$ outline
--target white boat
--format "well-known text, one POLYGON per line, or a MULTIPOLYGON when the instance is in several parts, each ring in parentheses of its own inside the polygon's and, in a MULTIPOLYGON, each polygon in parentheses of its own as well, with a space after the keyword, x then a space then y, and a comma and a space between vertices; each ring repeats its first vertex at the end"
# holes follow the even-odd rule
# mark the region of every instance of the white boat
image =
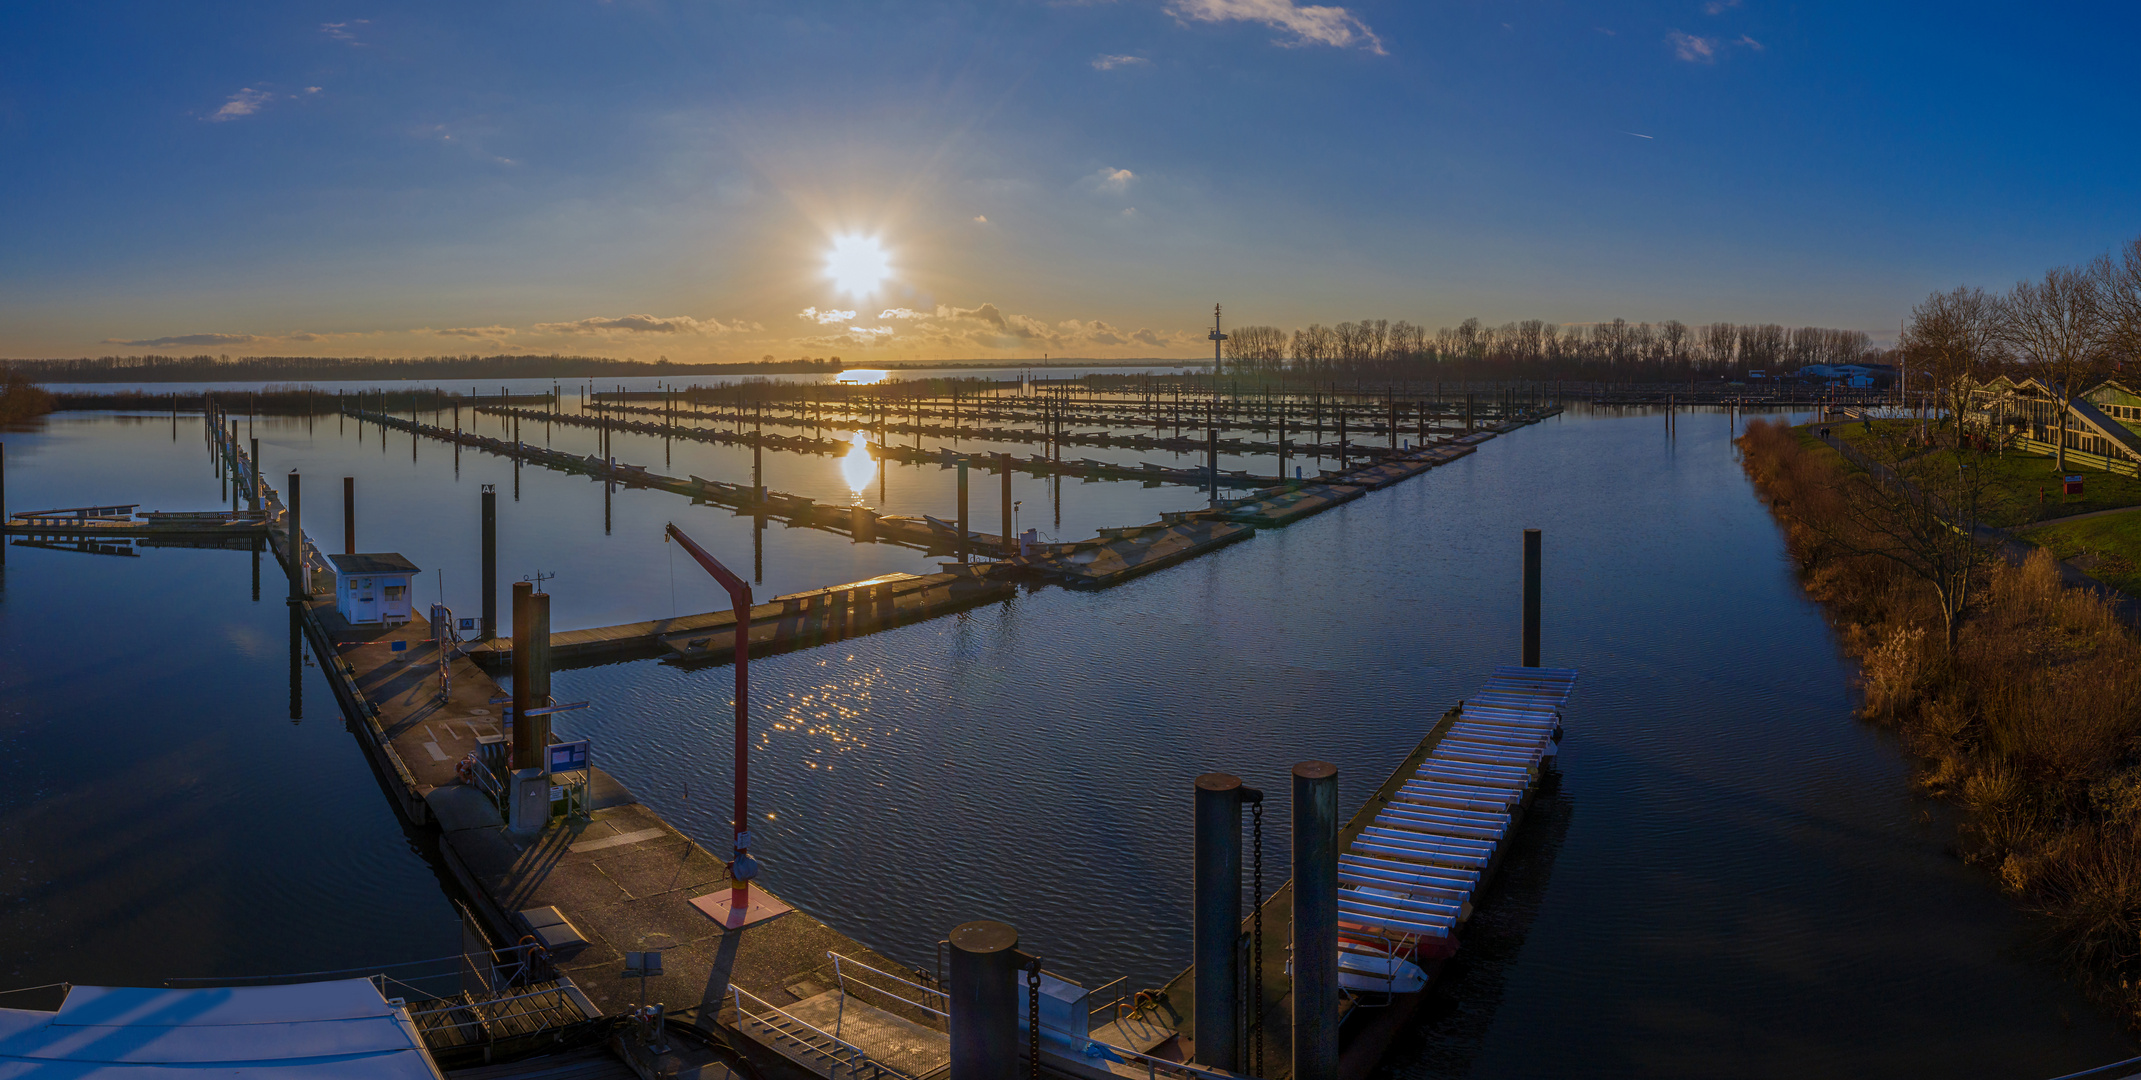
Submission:
MULTIPOLYGON (((1386 954, 1350 951, 1341 943, 1338 956, 1340 985, 1342 989, 1357 993, 1399 994, 1420 992, 1425 989, 1427 981, 1424 971, 1412 962, 1386 954)), ((1290 958, 1285 969, 1290 978, 1293 973, 1290 958)))

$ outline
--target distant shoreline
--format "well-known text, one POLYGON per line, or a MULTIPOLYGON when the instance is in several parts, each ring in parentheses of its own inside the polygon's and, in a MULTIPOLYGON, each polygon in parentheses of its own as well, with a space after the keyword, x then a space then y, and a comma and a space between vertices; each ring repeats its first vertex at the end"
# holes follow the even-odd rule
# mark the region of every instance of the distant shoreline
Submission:
POLYGON ((500 356, 477 358, 427 358, 403 360, 368 358, 248 358, 230 361, 196 357, 0 360, 0 371, 16 372, 37 382, 76 385, 108 383, 196 384, 226 382, 390 381, 421 382, 532 379, 573 380, 611 378, 773 375, 837 375, 846 371, 922 372, 948 370, 1002 370, 1091 368, 1196 367, 1210 364, 1210 360, 1050 358, 1046 360, 945 360, 850 364, 837 359, 695 364, 555 356, 500 356))

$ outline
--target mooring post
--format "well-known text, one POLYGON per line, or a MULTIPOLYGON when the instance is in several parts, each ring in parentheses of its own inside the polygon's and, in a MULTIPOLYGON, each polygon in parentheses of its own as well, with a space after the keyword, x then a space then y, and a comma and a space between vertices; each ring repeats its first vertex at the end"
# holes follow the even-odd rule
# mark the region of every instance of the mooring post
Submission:
POLYGON ((1522 666, 1534 668, 1541 666, 1540 631, 1541 571, 1541 529, 1525 529, 1523 535, 1523 595, 1522 666))
POLYGON ((522 581, 512 584, 512 679, 512 763, 515 770, 532 767, 539 748, 531 745, 527 737, 531 725, 525 711, 536 706, 532 691, 534 678, 532 672, 533 583, 522 581))
POLYGON ((1218 497, 1219 453, 1219 432, 1216 427, 1208 428, 1207 446, 1209 490, 1209 498, 1216 503, 1218 497))
POLYGON ((293 470, 287 476, 286 489, 288 493, 288 531, 289 545, 286 555, 290 578, 291 598, 295 601, 305 598, 303 537, 301 519, 301 495, 300 474, 293 470))
POLYGON ((344 521, 344 553, 350 555, 356 554, 356 545, 354 477, 345 476, 343 485, 344 521))
POLYGON ((1013 535, 1013 502, 1012 459, 1008 451, 998 455, 1002 477, 1001 481, 1002 495, 1002 514, 1001 537, 1004 554, 1008 556, 1017 553, 1016 541, 1013 535))
POLYGON ((949 1080, 1014 1080, 1017 1070, 1022 956, 1016 929, 1005 923, 985 920, 961 924, 948 934, 950 955, 948 978, 950 1045, 949 1080))
MULTIPOLYGON (((539 589, 532 592, 529 599, 531 622, 529 634, 529 696, 534 708, 541 708, 551 704, 551 659, 550 594, 539 589)), ((551 716, 546 714, 516 717, 516 723, 524 727, 534 758, 528 766, 547 771, 546 749, 550 742, 551 716)))
POLYGON ((1216 1069, 1238 1071, 1240 1038, 1238 1014, 1241 958, 1242 888, 1242 781, 1234 775, 1213 772, 1195 778, 1194 843, 1194 1063, 1216 1069))
POLYGON ((259 441, 257 437, 249 437, 251 470, 248 488, 248 496, 253 510, 260 510, 262 503, 262 489, 264 482, 261 466, 259 441))
POLYGON ((489 641, 496 638, 497 577, 496 509, 497 499, 494 485, 484 483, 481 490, 481 590, 482 602, 480 632, 480 640, 489 641))
POLYGON ((1293 871, 1292 918, 1294 942, 1292 1080, 1337 1080, 1339 1055, 1338 1034, 1337 835, 1337 769, 1330 763, 1311 761, 1296 765, 1292 771, 1293 801, 1293 871))
POLYGON ((957 552, 959 560, 963 563, 970 562, 969 515, 969 477, 968 462, 963 459, 957 464, 957 517, 958 537, 957 552))

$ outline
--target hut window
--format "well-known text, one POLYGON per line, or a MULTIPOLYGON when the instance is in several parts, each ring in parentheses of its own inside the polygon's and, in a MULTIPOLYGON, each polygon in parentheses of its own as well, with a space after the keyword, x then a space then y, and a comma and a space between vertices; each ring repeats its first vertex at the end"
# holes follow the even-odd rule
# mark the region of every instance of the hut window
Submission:
POLYGON ((403 599, 406 595, 408 586, 393 585, 385 587, 385 598, 391 601, 403 599))

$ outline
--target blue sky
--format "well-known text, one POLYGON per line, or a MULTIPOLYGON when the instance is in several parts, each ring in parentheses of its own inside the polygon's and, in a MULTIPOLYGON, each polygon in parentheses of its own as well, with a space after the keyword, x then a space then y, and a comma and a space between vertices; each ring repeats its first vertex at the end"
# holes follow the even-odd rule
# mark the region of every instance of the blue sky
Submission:
POLYGON ((39 3, 0 10, 0 357, 151 351, 355 355, 552 350, 679 360, 1198 355, 1214 300, 1237 322, 1298 325, 1376 317, 1446 325, 1465 319, 1760 321, 1859 327, 1886 339, 1914 300, 1957 283, 2002 286, 2141 234, 2141 151, 2127 45, 2141 36, 2134 6, 1791 5, 1764 0, 1639 3, 1363 3, 1339 8, 1270 0, 1119 0, 1085 3, 727 3, 699 0, 411 4, 342 0, 332 3, 39 3), (841 235, 880 244, 890 272, 861 296, 841 291, 824 260, 841 235))

